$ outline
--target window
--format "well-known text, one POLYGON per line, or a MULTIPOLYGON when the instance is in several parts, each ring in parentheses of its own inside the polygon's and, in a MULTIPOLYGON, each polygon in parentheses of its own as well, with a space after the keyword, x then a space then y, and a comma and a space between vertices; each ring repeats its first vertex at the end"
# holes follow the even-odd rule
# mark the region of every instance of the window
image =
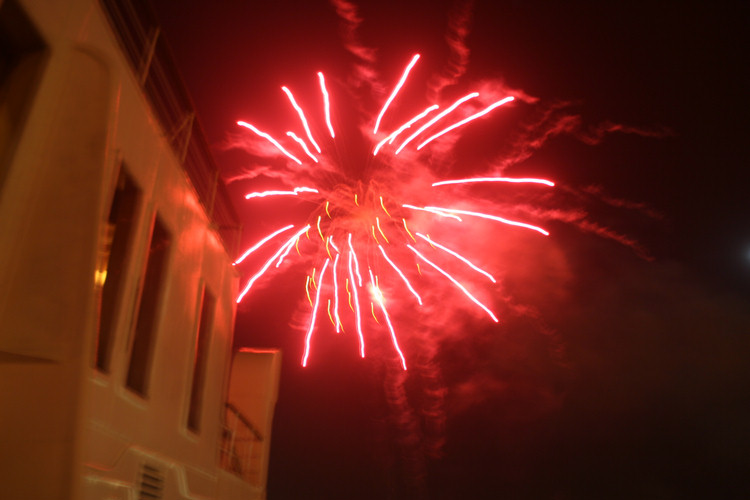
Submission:
POLYGON ((210 336, 214 319, 214 313, 216 301, 215 296, 205 287, 203 287, 202 301, 196 340, 195 345, 195 350, 193 362, 193 373, 188 416, 188 428, 195 432, 199 431, 200 427, 203 393, 210 341, 210 336))
POLYGON ((110 373, 111 350, 115 335, 117 307, 120 301, 122 288, 126 274, 126 268, 140 197, 140 191, 123 167, 120 172, 111 205, 106 227, 106 233, 100 247, 95 279, 96 285, 101 287, 101 299, 98 320, 98 332, 95 356, 95 367, 105 373, 110 373))
POLYGON ((22 129, 24 120, 46 59, 46 45, 22 9, 15 0, 0 1, 0 188, 4 183, 11 158, 22 129))
POLYGON ((171 236, 158 216, 156 215, 152 231, 145 274, 143 278, 143 286, 136 314, 136 325, 134 331, 126 384, 128 388, 145 397, 147 395, 150 370, 158 323, 158 316, 171 243, 171 236))

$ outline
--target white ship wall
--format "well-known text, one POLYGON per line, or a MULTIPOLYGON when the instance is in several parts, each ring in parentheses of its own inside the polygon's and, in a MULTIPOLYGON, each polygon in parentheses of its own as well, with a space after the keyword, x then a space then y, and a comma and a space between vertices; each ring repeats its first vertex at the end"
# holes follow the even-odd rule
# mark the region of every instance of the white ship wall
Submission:
MULTIPOLYGON (((152 470, 160 498, 264 498, 271 419, 264 420, 265 451, 253 484, 218 466, 230 366, 238 279, 226 249, 152 111, 97 0, 17 0, 47 45, 46 59, 22 123, 11 123, 0 109, 1 132, 21 127, 0 185, 0 480, 3 498, 35 499, 134 498, 143 492, 144 473, 152 470), (142 193, 117 310, 109 374, 94 368, 101 286, 97 282, 97 257, 103 243, 116 180, 124 167, 142 193), (135 320, 149 248, 149 238, 156 215, 173 237, 159 300, 149 382, 145 396, 128 389, 126 380, 135 320), (187 421, 203 287, 217 298, 211 329, 199 431, 189 430, 187 421)), ((272 413, 278 382, 278 353, 269 353, 275 360, 262 405, 272 413)))

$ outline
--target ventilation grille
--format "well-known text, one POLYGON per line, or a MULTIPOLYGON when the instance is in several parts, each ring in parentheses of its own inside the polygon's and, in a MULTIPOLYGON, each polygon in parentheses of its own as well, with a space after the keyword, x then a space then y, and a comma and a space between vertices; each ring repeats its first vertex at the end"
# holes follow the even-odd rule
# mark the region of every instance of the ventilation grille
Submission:
POLYGON ((139 500, 147 500, 162 499, 165 479, 164 478, 164 473, 159 469, 153 466, 146 464, 142 466, 140 478, 139 500))

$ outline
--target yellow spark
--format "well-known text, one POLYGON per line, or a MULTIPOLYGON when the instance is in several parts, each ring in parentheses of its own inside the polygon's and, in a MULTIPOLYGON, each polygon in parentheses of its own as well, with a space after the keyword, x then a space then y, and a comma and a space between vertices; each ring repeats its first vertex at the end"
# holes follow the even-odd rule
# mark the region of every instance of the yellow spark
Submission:
POLYGON ((378 217, 376 217, 376 223, 379 231, 385 240, 386 243, 389 243, 389 241, 381 228, 378 217))
POLYGON ((376 242, 379 244, 379 242, 375 234, 375 229, 374 225, 371 225, 372 231, 372 235, 376 242))
POLYGON ((384 197, 380 196, 380 203, 382 208, 386 214, 390 217, 391 217, 390 213, 387 210, 384 205, 383 198, 384 197))
POLYGON ((336 326, 336 324, 331 313, 331 299, 328 299, 328 315, 330 320, 334 327, 336 326))
POLYGON ((306 277, 306 281, 305 288, 307 297, 311 307, 313 306, 313 303, 310 296, 309 289, 310 280, 310 276, 309 275, 306 277))
POLYGON ((328 254, 329 258, 333 259, 330 252, 329 245, 330 235, 329 237, 325 239, 325 247, 328 254))
POLYGON ((325 239, 322 233, 320 225, 321 220, 322 216, 318 216, 317 223, 317 228, 320 236, 323 242, 324 241, 325 243, 325 239))
POLYGON ((375 314, 374 307, 374 305, 372 301, 371 303, 371 311, 372 315, 376 322, 376 323, 380 324, 375 314))
POLYGON ((436 248, 433 244, 430 238, 429 234, 427 234, 426 237, 427 240, 430 245, 433 249, 437 249, 436 248))
POLYGON ((419 263, 416 263, 416 264, 418 271, 419 274, 422 275, 421 270, 419 263))
POLYGON ((330 220, 332 218, 329 211, 329 201, 326 201, 325 210, 330 220))
POLYGON ((359 206, 358 199, 357 200, 358 195, 356 193, 354 196, 355 205, 358 206, 359 206))
POLYGON ((405 218, 403 219, 402 219, 404 227, 406 231, 411 238, 415 243, 417 242, 413 235, 412 234, 409 230, 407 226, 405 218))
POLYGON ((315 281, 315 276, 316 270, 317 269, 313 268, 311 279, 312 284, 315 289, 317 290, 317 285, 315 281))
POLYGON ((350 308, 353 312, 355 312, 351 301, 352 295, 349 289, 349 282, 348 277, 345 282, 345 285, 349 300, 348 301, 350 308))

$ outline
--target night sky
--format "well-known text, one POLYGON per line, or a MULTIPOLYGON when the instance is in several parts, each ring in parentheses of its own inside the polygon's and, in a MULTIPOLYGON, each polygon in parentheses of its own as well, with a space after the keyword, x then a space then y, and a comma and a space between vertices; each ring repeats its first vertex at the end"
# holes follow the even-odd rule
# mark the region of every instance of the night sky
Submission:
MULTIPOLYGON (((502 320, 496 325, 485 316, 456 312, 442 328, 417 320, 400 327, 411 369, 400 371, 386 342, 361 361, 353 334, 335 335, 320 327, 309 367, 300 367, 304 333, 290 325, 304 310, 300 273, 290 272, 252 292, 238 308, 236 345, 283 350, 282 376, 272 438, 268 499, 399 498, 623 498, 750 498, 750 203, 747 198, 748 60, 750 9, 742 2, 638 2, 604 7, 595 2, 552 3, 533 1, 460 3, 455 2, 358 2, 360 44, 375 49, 374 69, 387 94, 414 52, 423 54, 405 97, 425 104, 425 82, 451 58, 445 36, 452 22, 469 13, 468 63, 450 98, 493 80, 534 97, 465 130, 449 172, 477 175, 512 149, 506 137, 535 139, 517 132, 532 123, 551 128, 540 116, 575 117, 574 126, 552 135, 509 173, 518 176, 547 176, 557 182, 554 206, 587 211, 587 220, 621 237, 560 221, 545 222, 549 238, 489 231, 475 235, 480 253, 494 252, 494 271, 502 279, 492 303, 502 320)), ((280 132, 289 121, 289 105, 279 87, 317 89, 316 71, 325 71, 333 95, 343 95, 353 69, 335 9, 328 2, 158 2, 158 14, 219 166, 229 180, 258 160, 245 151, 229 147, 240 119, 280 132)), ((251 208, 241 195, 257 186, 239 180, 228 185, 244 224, 245 245, 279 226, 288 207, 279 201, 251 208)), ((360 142, 349 141, 355 159, 360 142)))

